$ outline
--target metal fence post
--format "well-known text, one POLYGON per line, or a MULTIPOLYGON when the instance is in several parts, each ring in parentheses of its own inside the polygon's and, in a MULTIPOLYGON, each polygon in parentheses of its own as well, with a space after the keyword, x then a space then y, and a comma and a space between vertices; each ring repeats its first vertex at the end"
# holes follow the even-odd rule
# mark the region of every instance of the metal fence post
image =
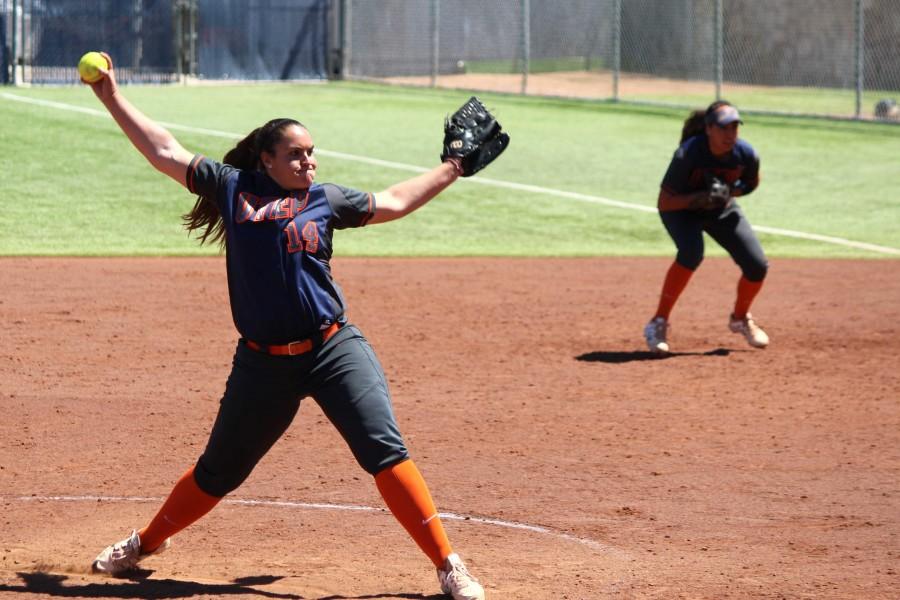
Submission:
POLYGON ((332 4, 334 21, 331 27, 330 34, 333 34, 334 41, 330 53, 329 67, 330 77, 337 79, 346 79, 344 55, 345 45, 345 30, 344 26, 345 14, 345 0, 334 0, 332 4))
POLYGON ((721 96, 723 77, 724 34, 723 15, 723 0, 716 0, 715 7, 715 21, 714 25, 715 49, 715 96, 716 100, 720 100, 721 96))
POLYGON ((17 55, 17 0, 12 0, 11 25, 12 25, 11 46, 11 57, 10 57, 12 68, 12 85, 14 86, 18 85, 18 71, 17 64, 18 60, 17 55))
POLYGON ((199 12, 199 0, 191 0, 189 7, 189 71, 190 75, 195 77, 199 76, 199 61, 197 53, 197 42, 198 36, 197 27, 199 12))
POLYGON ((27 51, 29 40, 25 26, 26 18, 26 0, 21 0, 20 4, 20 8, 18 16, 19 23, 15 25, 19 28, 19 40, 20 52, 17 57, 16 70, 21 64, 21 72, 20 83, 26 84, 26 65, 27 51))
POLYGON ((143 0, 134 0, 132 6, 132 13, 131 34, 134 45, 134 51, 132 59, 132 67, 137 77, 141 67, 143 55, 143 0))
POLYGON ((613 58, 612 73, 613 101, 619 101, 619 82, 621 66, 621 10, 622 12, 621 0, 614 0, 613 31, 613 58))
POLYGON ((864 13, 862 7, 862 0, 855 0, 855 19, 856 23, 855 44, 855 117, 860 120, 862 112, 862 95, 864 84, 864 13))
POLYGON ((342 70, 346 76, 350 75, 352 52, 352 0, 342 0, 344 4, 344 8, 343 12, 344 18, 344 33, 343 40, 344 44, 343 61, 343 66, 342 70))
POLYGON ((439 17, 439 0, 431 0, 431 36, 432 40, 431 73, 431 81, 430 86, 433 88, 437 86, 437 79, 439 68, 439 34, 440 30, 439 17))
POLYGON ((198 8, 197 0, 178 0, 174 5, 175 36, 176 74, 179 82, 186 84, 189 77, 196 77, 198 73, 198 63, 196 53, 196 43, 197 33, 196 28, 198 8))
POLYGON ((184 37, 183 28, 183 18, 184 8, 182 0, 176 0, 173 5, 173 16, 174 38, 173 42, 175 58, 175 73, 178 82, 184 83, 183 62, 184 55, 183 42, 184 37))
POLYGON ((522 76, 520 93, 524 96, 527 92, 527 85, 528 75, 530 68, 530 0, 522 0, 522 76))

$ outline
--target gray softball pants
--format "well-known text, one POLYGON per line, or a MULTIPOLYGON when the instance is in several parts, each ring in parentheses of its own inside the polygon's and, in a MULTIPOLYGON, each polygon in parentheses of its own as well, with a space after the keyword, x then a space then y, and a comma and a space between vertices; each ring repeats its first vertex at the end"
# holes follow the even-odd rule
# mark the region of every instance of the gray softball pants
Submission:
POLYGON ((250 349, 243 340, 239 341, 233 360, 233 367, 206 447, 195 468, 196 482, 203 492, 221 498, 240 486, 260 460, 288 428, 297 412, 302 398, 311 396, 343 437, 360 466, 372 475, 409 457, 395 419, 385 375, 369 343, 354 325, 346 325, 321 346, 299 356, 273 356, 250 349))

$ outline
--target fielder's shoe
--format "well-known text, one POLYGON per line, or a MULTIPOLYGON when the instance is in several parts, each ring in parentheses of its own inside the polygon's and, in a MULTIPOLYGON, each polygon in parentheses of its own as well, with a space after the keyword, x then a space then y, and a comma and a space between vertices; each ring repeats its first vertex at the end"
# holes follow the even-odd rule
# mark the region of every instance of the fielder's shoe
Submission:
POLYGON ((485 600, 484 591, 478 580, 469 573, 459 556, 455 552, 447 557, 443 566, 436 570, 442 592, 451 596, 455 600, 485 600))
POLYGON ((662 317, 656 317, 647 324, 644 329, 644 336, 647 344, 650 351, 656 353, 669 353, 669 345, 667 341, 667 334, 669 327, 668 322, 662 317))
POLYGON ((732 332, 742 334, 750 345, 757 348, 766 348, 769 343, 769 337, 755 322, 749 312, 745 317, 741 319, 736 318, 732 313, 729 320, 729 327, 732 332))
POLYGON ((104 549, 97 557, 92 565, 92 571, 96 573, 106 573, 112 575, 117 575, 135 568, 140 561, 151 555, 161 553, 170 546, 170 538, 166 540, 160 547, 149 553, 141 553, 141 542, 138 533, 135 529, 129 537, 104 549))

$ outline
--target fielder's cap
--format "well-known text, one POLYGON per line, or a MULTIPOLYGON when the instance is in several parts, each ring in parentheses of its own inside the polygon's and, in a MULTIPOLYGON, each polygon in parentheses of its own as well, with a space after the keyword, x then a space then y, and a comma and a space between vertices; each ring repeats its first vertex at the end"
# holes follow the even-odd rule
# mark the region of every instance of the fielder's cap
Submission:
POLYGON ((706 124, 714 124, 723 127, 735 122, 743 124, 738 109, 731 105, 723 105, 718 107, 710 114, 705 117, 706 124))

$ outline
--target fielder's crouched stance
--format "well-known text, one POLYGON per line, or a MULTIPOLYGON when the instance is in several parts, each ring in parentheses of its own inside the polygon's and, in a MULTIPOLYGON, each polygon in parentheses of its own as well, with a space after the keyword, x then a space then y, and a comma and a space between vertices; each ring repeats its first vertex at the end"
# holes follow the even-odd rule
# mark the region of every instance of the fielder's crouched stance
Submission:
POLYGON ((762 287, 768 271, 768 262, 759 241, 736 199, 751 194, 760 182, 760 158, 751 145, 739 137, 739 126, 743 123, 737 109, 727 101, 718 100, 703 110, 694 111, 685 121, 679 146, 670 163, 661 185, 658 200, 660 218, 677 248, 677 254, 665 276, 656 312, 644 329, 645 340, 651 352, 662 354, 670 352, 668 335, 670 314, 684 289, 703 260, 705 232, 723 247, 741 269, 734 306, 728 321, 730 332, 742 334, 748 343, 755 348, 766 348, 770 338, 755 321, 749 311, 752 303, 762 287))
POLYGON ((494 160, 506 147, 509 139, 483 105, 474 98, 447 120, 441 166, 373 195, 331 184, 314 184, 316 161, 311 135, 300 122, 276 118, 249 134, 219 162, 188 152, 164 129, 132 106, 117 89, 110 58, 109 67, 91 87, 129 139, 154 167, 199 196, 193 210, 184 217, 187 230, 198 233, 201 241, 219 242, 225 246, 230 300, 234 322, 240 336, 219 411, 206 448, 196 464, 182 476, 154 518, 144 527, 101 552, 92 565, 95 571, 116 575, 133 569, 141 560, 168 547, 170 537, 207 513, 227 494, 241 485, 256 465, 289 426, 303 397, 312 396, 342 435, 359 464, 372 476, 388 507, 435 566, 442 591, 456 599, 484 599, 484 591, 451 548, 427 486, 408 453, 396 422, 384 373, 370 345, 357 328, 347 322, 344 297, 330 271, 333 230, 389 221, 406 215, 425 204, 461 176, 470 176, 494 160))

